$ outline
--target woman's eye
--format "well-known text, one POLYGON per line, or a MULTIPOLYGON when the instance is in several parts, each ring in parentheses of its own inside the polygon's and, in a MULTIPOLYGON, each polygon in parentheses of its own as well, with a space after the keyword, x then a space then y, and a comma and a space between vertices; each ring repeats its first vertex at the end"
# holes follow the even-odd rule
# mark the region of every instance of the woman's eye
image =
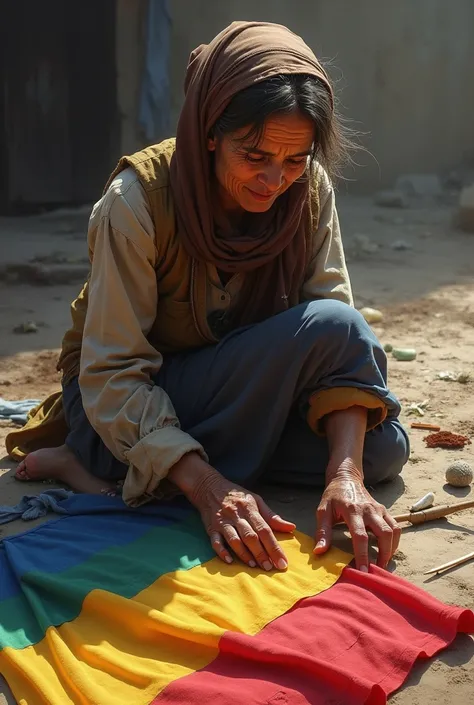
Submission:
POLYGON ((253 154, 247 153, 246 157, 249 162, 252 163, 259 163, 263 162, 265 158, 263 155, 253 154))
POLYGON ((289 159, 288 161, 291 166, 296 166, 294 167, 302 166, 305 164, 306 160, 306 158, 303 158, 299 159, 289 159))

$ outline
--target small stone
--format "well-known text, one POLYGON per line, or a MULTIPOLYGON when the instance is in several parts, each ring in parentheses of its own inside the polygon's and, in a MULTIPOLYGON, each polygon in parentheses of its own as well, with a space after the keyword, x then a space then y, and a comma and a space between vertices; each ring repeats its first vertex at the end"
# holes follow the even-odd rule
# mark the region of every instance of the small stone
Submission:
POLYGON ((404 251, 412 249, 412 245, 406 241, 404 240, 395 240, 391 245, 391 249, 395 251, 404 251))
POLYGON ((458 460, 447 467, 445 475, 447 483, 456 487, 467 487, 473 482, 473 471, 470 465, 466 461, 458 460))
POLYGON ((376 309, 368 307, 363 307, 360 312, 364 318, 369 324, 382 322, 383 318, 383 313, 376 309))
POLYGON ((399 176, 396 182, 396 189, 406 196, 411 197, 429 199, 437 198, 441 196, 443 191, 440 178, 435 174, 408 174, 399 176))
POLYGON ((368 236, 364 234, 354 234, 354 241, 356 245, 358 250, 362 251, 362 252, 371 254, 377 252, 379 249, 379 244, 372 242, 368 236))
POLYGON ((392 355, 396 360, 401 361, 412 361, 416 359, 417 353, 415 349, 409 348, 393 348, 392 355))
POLYGON ((374 201, 375 205, 388 208, 406 208, 408 205, 408 203, 404 193, 398 190, 387 190, 378 192, 375 196, 374 201))
POLYGON ((27 321, 29 322, 19 324, 13 328, 13 332, 18 334, 22 334, 37 333, 39 328, 37 324, 32 321, 27 321))

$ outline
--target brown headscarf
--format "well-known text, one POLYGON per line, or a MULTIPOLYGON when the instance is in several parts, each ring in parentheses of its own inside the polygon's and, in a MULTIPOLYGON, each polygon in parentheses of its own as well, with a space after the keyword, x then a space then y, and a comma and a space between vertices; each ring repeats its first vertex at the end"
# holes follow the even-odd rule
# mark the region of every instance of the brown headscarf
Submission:
POLYGON ((171 164, 171 184, 184 245, 191 256, 199 262, 209 262, 225 273, 248 272, 238 301, 231 312, 232 327, 260 321, 297 303, 306 263, 306 238, 309 225, 309 179, 298 180, 281 196, 266 214, 248 214, 244 233, 216 226, 213 207, 211 160, 207 145, 209 132, 234 95, 245 88, 279 74, 305 74, 315 76, 326 84, 332 96, 332 90, 326 73, 311 50, 300 37, 281 25, 259 22, 234 22, 213 39, 210 44, 198 47, 191 53, 185 80, 185 99, 177 128, 176 151, 171 164))

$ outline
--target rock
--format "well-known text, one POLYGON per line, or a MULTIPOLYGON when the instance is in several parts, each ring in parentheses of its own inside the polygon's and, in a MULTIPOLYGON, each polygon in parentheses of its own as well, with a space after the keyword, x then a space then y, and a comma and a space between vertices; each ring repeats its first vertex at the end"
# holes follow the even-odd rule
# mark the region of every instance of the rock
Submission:
POLYGON ((360 313, 362 314, 364 318, 369 324, 382 322, 383 318, 383 313, 376 309, 368 307, 363 307, 365 308, 360 309, 360 313))
POLYGON ((435 174, 406 174, 399 177, 396 182, 396 189, 407 197, 414 198, 432 199, 439 198, 443 192, 441 181, 439 177, 435 174))
POLYGON ((445 474, 447 483, 456 487, 467 487, 473 482, 473 471, 471 467, 467 462, 459 460, 448 466, 445 474))
POLYGON ((459 207, 456 219, 456 223, 459 228, 467 232, 474 232, 474 183, 466 187, 461 192, 459 202, 459 207))
POLYGON ((22 334, 37 333, 38 331, 38 324, 32 321, 27 321, 29 322, 19 324, 13 328, 13 332, 18 334, 22 334))
POLYGON ((416 359, 417 354, 415 349, 411 348, 392 348, 392 356, 399 361, 412 361, 416 359))
POLYGON ((373 254, 379 250, 379 244, 372 242, 368 236, 364 234, 354 234, 354 241, 358 250, 365 253, 373 254))
POLYGON ((408 205, 408 203, 404 193, 398 190, 385 190, 377 193, 374 197, 374 201, 375 205, 388 208, 406 208, 408 205))
POLYGON ((395 251, 404 251, 412 249, 412 245, 406 241, 404 240, 395 240, 391 245, 391 249, 395 251))

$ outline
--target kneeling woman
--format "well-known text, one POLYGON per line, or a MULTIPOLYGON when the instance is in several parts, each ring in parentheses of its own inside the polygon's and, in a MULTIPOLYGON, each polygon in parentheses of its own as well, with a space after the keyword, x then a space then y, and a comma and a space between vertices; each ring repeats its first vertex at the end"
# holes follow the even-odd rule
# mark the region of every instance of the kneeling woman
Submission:
POLYGON ((180 489, 198 509, 217 555, 229 563, 236 556, 249 565, 284 570, 288 563, 273 533, 295 529, 247 488, 265 475, 270 480, 326 486, 319 506, 315 553, 323 553, 330 545, 333 522, 344 519, 352 535, 358 569, 368 570, 368 529, 378 538, 379 564, 385 566, 398 545, 400 531, 387 510, 372 498, 364 487, 395 478, 408 458, 408 439, 397 419, 401 407, 386 386, 386 359, 381 346, 360 314, 353 307, 330 178, 344 142, 334 109, 332 88, 325 72, 305 42, 284 27, 275 24, 239 22, 191 54, 185 82, 186 96, 175 138, 121 160, 90 217, 89 244, 92 265, 90 278, 72 306, 73 326, 65 335, 58 367, 64 373, 62 394, 51 397, 35 410, 25 428, 9 435, 6 448, 20 463, 16 475, 19 480, 54 478, 81 492, 102 492, 123 479, 123 499, 133 506, 180 489))

